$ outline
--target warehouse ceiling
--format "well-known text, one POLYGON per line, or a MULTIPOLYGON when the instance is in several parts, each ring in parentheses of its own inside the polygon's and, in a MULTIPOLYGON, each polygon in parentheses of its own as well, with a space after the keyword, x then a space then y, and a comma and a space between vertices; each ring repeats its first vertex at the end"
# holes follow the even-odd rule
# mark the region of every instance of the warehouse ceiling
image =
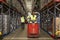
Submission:
POLYGON ((35 0, 33 6, 33 11, 38 11, 39 13, 40 7, 40 0, 35 0))
POLYGON ((33 5, 34 0, 25 0, 27 9, 27 11, 30 11, 31 12, 33 8, 32 3, 33 5))
POLYGON ((28 12, 32 12, 35 4, 36 2, 36 0, 18 0, 22 5, 26 13, 28 12))

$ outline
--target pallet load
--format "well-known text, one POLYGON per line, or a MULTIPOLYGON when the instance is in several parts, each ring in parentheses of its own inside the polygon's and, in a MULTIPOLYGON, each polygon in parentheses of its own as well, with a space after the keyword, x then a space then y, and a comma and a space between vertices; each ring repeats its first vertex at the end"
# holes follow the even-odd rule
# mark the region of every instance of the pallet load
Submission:
POLYGON ((12 18, 11 16, 10 28, 10 32, 14 31, 13 30, 13 26, 14 28, 12 18))
POLYGON ((12 22, 14 30, 16 29, 16 20, 17 19, 13 18, 12 22))
POLYGON ((9 16, 7 15, 3 15, 3 35, 10 33, 9 32, 9 16))
POLYGON ((16 28, 16 18, 12 18, 11 16, 11 20, 10 24, 11 22, 10 27, 10 32, 14 31, 16 28))
POLYGON ((59 37, 60 37, 60 18, 58 16, 56 19, 56 36, 59 37))
MULTIPOLYGON (((60 0, 47 0, 47 3, 46 1, 45 3, 46 0, 41 0, 42 4, 41 5, 41 10, 40 10, 42 17, 41 15, 41 19, 45 19, 44 18, 44 16, 43 16, 45 13, 51 15, 51 16, 47 18, 53 17, 52 18, 51 22, 48 22, 52 24, 48 27, 47 25, 48 30, 46 30, 50 35, 52 38, 60 38, 60 16, 59 18, 60 14, 60 9, 59 11, 60 7, 60 0), (43 1, 43 2, 42 3, 42 1, 43 1)), ((43 22, 41 24, 45 24, 43 22)), ((42 21, 43 20, 41 20, 41 21, 42 21)), ((42 26, 43 26, 44 25, 42 25, 42 26)))

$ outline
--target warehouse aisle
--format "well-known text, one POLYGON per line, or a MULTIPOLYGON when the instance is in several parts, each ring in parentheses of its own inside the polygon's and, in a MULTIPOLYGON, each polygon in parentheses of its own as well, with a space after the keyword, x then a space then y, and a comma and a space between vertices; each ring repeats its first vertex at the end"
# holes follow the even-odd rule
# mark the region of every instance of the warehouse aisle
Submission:
POLYGON ((25 30, 24 31, 20 31, 20 28, 18 29, 14 32, 3 38, 5 39, 2 40, 46 40, 44 39, 49 40, 53 40, 49 35, 42 30, 41 31, 40 37, 38 38, 27 38, 27 26, 25 26, 25 30))

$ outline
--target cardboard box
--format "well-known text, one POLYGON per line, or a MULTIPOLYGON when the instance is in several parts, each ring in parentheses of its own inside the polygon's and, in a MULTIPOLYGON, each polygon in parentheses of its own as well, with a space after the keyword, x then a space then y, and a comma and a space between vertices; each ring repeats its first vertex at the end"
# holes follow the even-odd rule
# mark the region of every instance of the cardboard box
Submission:
MULTIPOLYGON (((56 34, 59 30, 60 31, 60 22, 60 18, 58 16, 56 19, 56 34)), ((57 36, 60 37, 60 32, 58 33, 57 36)))
POLYGON ((58 31, 59 30, 60 32, 60 18, 58 16, 56 19, 56 31, 58 31))
POLYGON ((9 31, 9 15, 3 15, 3 35, 8 33, 9 31))

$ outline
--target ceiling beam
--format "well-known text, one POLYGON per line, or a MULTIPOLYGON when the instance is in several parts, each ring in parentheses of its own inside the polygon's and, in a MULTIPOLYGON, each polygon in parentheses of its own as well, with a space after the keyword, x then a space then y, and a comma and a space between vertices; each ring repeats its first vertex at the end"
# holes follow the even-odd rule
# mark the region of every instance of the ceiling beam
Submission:
POLYGON ((18 0, 19 4, 20 3, 23 8, 23 9, 25 12, 26 14, 26 11, 24 7, 22 2, 20 1, 22 0, 18 0))

